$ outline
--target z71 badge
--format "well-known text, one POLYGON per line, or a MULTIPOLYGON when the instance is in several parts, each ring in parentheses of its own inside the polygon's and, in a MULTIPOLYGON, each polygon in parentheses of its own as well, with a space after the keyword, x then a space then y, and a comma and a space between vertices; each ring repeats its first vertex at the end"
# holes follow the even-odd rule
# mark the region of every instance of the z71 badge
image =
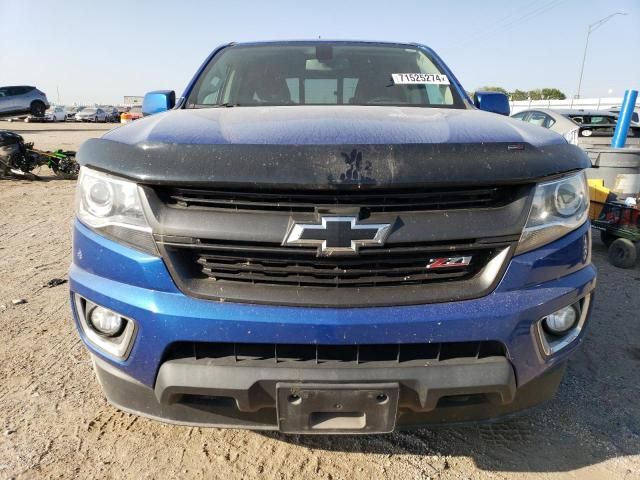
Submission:
POLYGON ((471 262, 473 256, 460 256, 456 257, 446 257, 440 258, 430 259, 426 267, 428 269, 438 269, 449 268, 464 267, 468 266, 471 262))

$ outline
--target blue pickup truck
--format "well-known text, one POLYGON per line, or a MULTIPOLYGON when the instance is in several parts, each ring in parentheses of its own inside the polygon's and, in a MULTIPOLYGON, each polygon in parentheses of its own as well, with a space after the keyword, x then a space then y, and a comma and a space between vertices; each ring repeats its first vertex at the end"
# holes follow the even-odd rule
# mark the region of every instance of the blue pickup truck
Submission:
POLYGON ((78 181, 70 285, 73 316, 109 402, 125 411, 179 424, 279 430, 288 433, 379 433, 416 425, 487 420, 510 415, 553 397, 569 357, 581 343, 591 310, 597 271, 592 267, 585 154, 558 134, 508 118, 508 98, 496 92, 478 92, 472 100, 433 50, 413 43, 299 41, 231 44, 216 48, 178 99, 172 91, 153 91, 144 98, 147 117, 83 143, 77 157, 82 167, 78 181))

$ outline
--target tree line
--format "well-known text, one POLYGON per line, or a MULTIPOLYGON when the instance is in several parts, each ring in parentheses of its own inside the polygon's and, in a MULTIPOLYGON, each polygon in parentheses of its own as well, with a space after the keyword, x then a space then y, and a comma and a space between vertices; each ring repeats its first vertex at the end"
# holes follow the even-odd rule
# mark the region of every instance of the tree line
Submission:
POLYGON ((501 87, 493 86, 485 86, 478 89, 480 91, 496 91, 501 92, 509 96, 511 101, 524 100, 563 100, 567 98, 563 92, 556 88, 544 88, 525 91, 517 89, 511 92, 501 87))

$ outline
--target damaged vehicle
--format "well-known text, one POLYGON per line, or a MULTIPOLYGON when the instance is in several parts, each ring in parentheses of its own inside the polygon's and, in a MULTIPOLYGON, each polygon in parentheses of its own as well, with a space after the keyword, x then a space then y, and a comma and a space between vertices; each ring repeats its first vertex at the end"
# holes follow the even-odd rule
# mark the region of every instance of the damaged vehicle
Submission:
POLYGON ((6 130, 0 130, 0 178, 25 178, 39 178, 31 172, 42 166, 47 166, 59 177, 65 179, 77 179, 80 167, 75 160, 75 152, 59 149, 52 152, 35 149, 33 143, 24 141, 22 136, 14 132, 6 130))
POLYGON ((0 115, 5 115, 12 114, 16 115, 23 114, 30 114, 36 117, 43 117, 50 105, 48 101, 45 93, 32 86, 8 86, 4 87, 0 87, 0 115))
POLYGON ((592 306, 597 273, 591 262, 591 235, 587 215, 589 202, 584 170, 591 165, 585 153, 556 133, 509 118, 508 98, 497 92, 476 92, 473 102, 445 64, 431 49, 419 44, 313 41, 230 44, 216 49, 204 63, 177 102, 173 91, 154 91, 145 96, 142 119, 83 143, 77 157, 82 167, 77 190, 70 286, 73 317, 109 402, 119 409, 171 423, 276 430, 288 433, 380 433, 410 426, 494 419, 514 414, 552 398, 563 376, 567 362, 583 340, 592 306))

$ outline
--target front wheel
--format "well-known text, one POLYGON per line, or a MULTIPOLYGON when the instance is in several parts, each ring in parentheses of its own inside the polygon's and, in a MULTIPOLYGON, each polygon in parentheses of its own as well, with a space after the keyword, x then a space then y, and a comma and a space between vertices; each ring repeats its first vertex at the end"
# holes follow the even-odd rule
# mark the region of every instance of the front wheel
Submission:
POLYGON ((612 242, 608 252, 610 262, 615 266, 621 268, 631 268, 635 265, 637 258, 637 253, 635 244, 629 240, 624 238, 619 238, 612 242))
MULTIPOLYGON (((53 170, 56 176, 62 179, 72 180, 73 179, 77 179, 79 172, 80 166, 75 160, 75 155, 69 155, 64 158, 60 159, 58 163, 53 165, 53 170)), ((64 152, 67 154, 72 152, 64 152)))
POLYGON ((34 116, 39 117, 43 117, 46 109, 44 103, 40 101, 35 101, 31 103, 30 108, 30 113, 34 116))

